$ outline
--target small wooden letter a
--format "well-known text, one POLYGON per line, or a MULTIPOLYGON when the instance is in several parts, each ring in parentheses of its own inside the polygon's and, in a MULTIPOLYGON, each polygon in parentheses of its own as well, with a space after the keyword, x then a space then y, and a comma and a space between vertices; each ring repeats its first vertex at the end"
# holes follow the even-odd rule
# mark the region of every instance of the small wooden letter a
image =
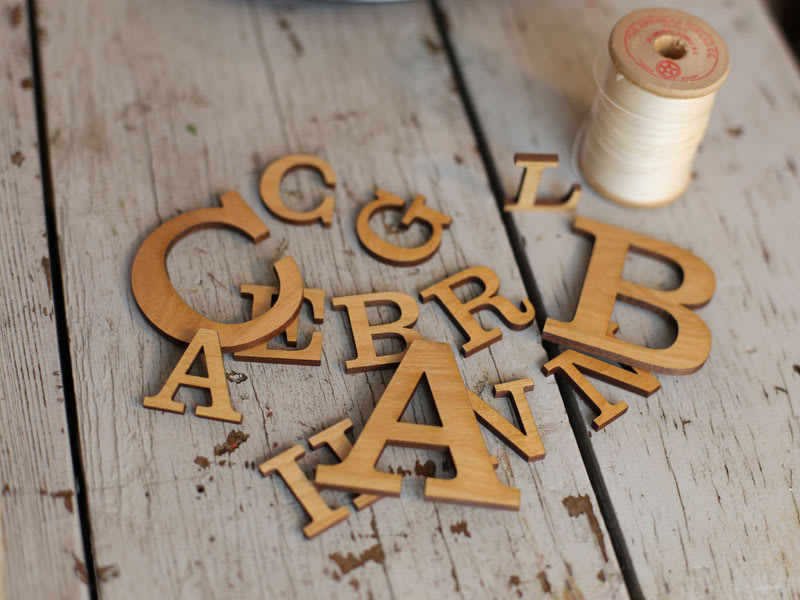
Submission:
POLYGON ((341 463, 332 465, 322 464, 317 467, 315 483, 318 487, 381 495, 400 496, 403 476, 377 471, 375 466, 386 445, 391 444, 437 450, 450 450, 457 476, 451 479, 426 478, 424 496, 426 500, 475 505, 515 510, 519 508, 520 490, 506 486, 497 478, 449 344, 417 339, 411 343, 403 359, 351 451, 341 463), (400 422, 401 416, 423 377, 427 379, 442 426, 400 422))
POLYGON ((231 405, 227 380, 222 359, 219 335, 215 330, 201 328, 197 332, 159 393, 153 397, 145 397, 143 405, 148 408, 183 414, 185 410, 185 404, 172 399, 181 385, 209 390, 211 397, 211 406, 196 406, 195 414, 200 417, 237 423, 242 423, 242 414, 235 411, 231 405), (201 353, 205 358, 207 377, 190 375, 188 371, 201 353))

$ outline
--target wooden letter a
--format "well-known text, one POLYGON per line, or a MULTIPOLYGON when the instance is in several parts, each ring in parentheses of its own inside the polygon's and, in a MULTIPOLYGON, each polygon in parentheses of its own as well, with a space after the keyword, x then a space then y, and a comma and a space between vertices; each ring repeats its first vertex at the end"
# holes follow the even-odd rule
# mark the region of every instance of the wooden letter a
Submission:
POLYGON ((222 359, 219 334, 214 330, 201 328, 197 332, 159 393, 153 397, 144 397, 144 407, 182 414, 185 412, 185 404, 172 399, 181 385, 209 390, 211 397, 211 406, 197 406, 195 412, 196 416, 241 424, 242 414, 234 410, 231 405, 227 380, 222 359), (207 377, 191 375, 188 372, 200 353, 204 355, 207 372, 207 377))
POLYGON ((456 470, 456 477, 451 479, 426 478, 424 496, 426 500, 475 505, 515 510, 519 508, 520 491, 502 484, 495 473, 454 357, 447 343, 417 340, 410 344, 406 354, 349 454, 341 463, 333 465, 318 465, 314 482, 318 487, 338 489, 350 492, 397 496, 401 493, 402 475, 377 471, 375 466, 387 444, 436 450, 449 450, 456 470), (423 377, 427 379, 442 426, 437 426, 400 422, 401 416, 423 377))

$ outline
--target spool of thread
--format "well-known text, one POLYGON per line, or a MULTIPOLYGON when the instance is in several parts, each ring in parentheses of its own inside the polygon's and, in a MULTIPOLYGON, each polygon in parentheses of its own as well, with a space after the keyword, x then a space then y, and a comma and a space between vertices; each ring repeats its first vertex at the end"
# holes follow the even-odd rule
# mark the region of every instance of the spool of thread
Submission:
POLYGON ((609 41, 609 60, 598 61, 594 68, 597 91, 592 108, 591 118, 580 143, 578 160, 581 171, 591 186, 605 197, 623 204, 639 207, 655 207, 671 202, 683 193, 690 182, 692 163, 709 121, 716 92, 727 77, 730 65, 727 47, 717 32, 704 21, 678 10, 652 8, 635 11, 623 17, 613 29, 609 41))

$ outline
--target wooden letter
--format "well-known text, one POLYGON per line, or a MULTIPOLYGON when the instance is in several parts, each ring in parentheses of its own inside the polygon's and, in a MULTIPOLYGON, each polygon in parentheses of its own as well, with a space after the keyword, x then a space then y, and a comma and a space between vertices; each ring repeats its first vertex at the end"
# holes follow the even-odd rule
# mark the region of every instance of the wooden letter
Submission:
POLYGON ((302 276, 293 258, 288 256, 276 262, 274 266, 280 285, 280 295, 271 310, 250 321, 234 324, 210 321, 193 310, 180 296, 171 284, 166 268, 166 256, 176 242, 193 231, 214 227, 223 227, 243 232, 257 243, 268 237, 268 229, 236 192, 228 192, 221 197, 221 207, 198 209, 177 216, 162 224, 144 240, 134 259, 131 275, 132 290, 139 308, 152 325, 172 339, 186 343, 190 342, 200 328, 217 330, 223 353, 247 348, 267 340, 283 331, 298 314, 303 295, 302 276))
POLYGON ((522 311, 518 310, 510 301, 501 296, 496 296, 499 289, 499 280, 495 272, 486 267, 479 266, 466 269, 420 292, 421 301, 426 302, 435 298, 445 311, 449 313, 454 322, 468 339, 461 349, 461 354, 467 357, 501 339, 503 333, 497 328, 486 332, 472 315, 482 309, 490 309, 501 318, 509 328, 516 330, 524 329, 532 323, 535 315, 533 307, 527 298, 522 301, 522 311), (465 303, 460 301, 453 290, 467 282, 480 282, 484 287, 484 291, 477 297, 465 303))
POLYGON ((172 400, 181 385, 209 390, 211 397, 211 406, 196 406, 195 414, 200 417, 236 423, 241 423, 243 415, 232 408, 219 339, 217 332, 209 329, 199 329, 159 393, 153 397, 145 397, 143 405, 148 408, 183 414, 185 410, 185 403, 172 400), (200 353, 204 356, 206 366, 207 376, 195 376, 188 373, 200 353))
MULTIPOLYGON (((311 437, 307 441, 312 449, 317 449, 326 444, 340 461, 346 458, 352 449, 352 445, 346 434, 353 426, 351 419, 344 419, 338 423, 311 437)), ((382 496, 367 494, 360 494, 353 499, 353 503, 357 510, 362 510, 380 500, 382 496)))
POLYGON ((294 224, 308 225, 319 219, 324 227, 330 227, 332 223, 335 201, 333 197, 325 196, 321 204, 315 209, 305 212, 299 212, 286 207, 281 198, 280 192, 281 182, 285 175, 297 169, 310 168, 320 173, 325 184, 331 188, 335 187, 336 179, 333 169, 327 162, 314 156, 302 154, 295 154, 286 156, 275 161, 268 166, 263 173, 260 182, 260 194, 265 205, 272 214, 282 221, 294 224))
POLYGON ((311 519, 310 523, 303 527, 303 533, 309 540, 349 517, 350 511, 345 505, 332 510, 325 502, 313 484, 302 471, 296 461, 304 456, 305 452, 301 446, 297 445, 259 465, 259 470, 264 477, 277 472, 311 519))
POLYGON ((426 478, 424 496, 426 500, 448 502, 518 510, 520 491, 504 485, 497 478, 454 358, 448 344, 417 339, 411 345, 348 456, 338 465, 318 465, 315 482, 319 487, 379 495, 400 496, 403 476, 377 471, 375 466, 387 444, 438 450, 449 450, 456 470, 454 479, 426 478), (402 422, 401 416, 423 377, 427 379, 442 426, 434 426, 402 422))
MULTIPOLYGON (((322 332, 314 331, 307 347, 297 350, 269 349, 267 345, 263 345, 236 352, 234 358, 242 361, 287 364, 293 364, 319 366, 321 362, 322 348, 322 332)), ((243 296, 249 295, 253 297, 252 318, 269 311, 273 297, 278 294, 279 288, 275 286, 241 285, 241 292, 243 296)), ((310 303, 314 323, 321 324, 324 319, 324 308, 325 290, 305 288, 303 293, 304 299, 310 303)), ((285 330, 287 345, 294 348, 297 344, 297 339, 299 320, 299 314, 285 330)))
POLYGON ((534 386, 532 378, 518 380, 494 385, 495 397, 509 396, 513 399, 517 415, 522 426, 521 432, 472 391, 468 392, 471 405, 479 420, 499 438, 526 460, 531 461, 542 459, 546 455, 536 424, 524 393, 532 390, 534 386))
POLYGON ((585 374, 646 397, 651 396, 661 385, 652 374, 646 371, 638 370, 631 372, 598 359, 572 350, 566 350, 543 366, 542 371, 547 377, 558 370, 568 377, 573 387, 585 401, 601 414, 593 420, 592 426, 596 430, 601 429, 619 417, 627 411, 628 406, 623 400, 613 405, 606 400, 586 378, 585 374))
POLYGON ((403 199, 379 189, 376 192, 376 199, 365 206, 358 216, 356 229, 359 240, 366 251, 377 260, 396 266, 410 266, 417 265, 426 261, 435 254, 441 242, 443 229, 449 227, 452 221, 450 217, 425 206, 425 198, 421 195, 417 195, 400 222, 401 228, 408 228, 414 220, 426 222, 432 229, 431 238, 424 244, 413 249, 388 243, 373 232, 369 225, 370 218, 377 212, 393 209, 401 209, 405 204, 403 199))
POLYGON ((573 184, 565 199, 547 199, 541 198, 537 200, 536 195, 542 174, 544 169, 558 166, 558 156, 551 154, 529 154, 515 153, 514 158, 515 165, 524 167, 523 176, 516 203, 511 199, 507 200, 504 210, 508 211, 531 210, 547 211, 560 210, 574 210, 577 206, 581 193, 581 184, 573 184))
POLYGON ((332 305, 337 312, 346 308, 350 321, 350 326, 357 355, 355 359, 346 361, 345 366, 347 373, 355 373, 377 369, 390 368, 401 361, 406 352, 377 356, 373 340, 384 338, 401 338, 404 342, 407 349, 412 341, 422 338, 420 334, 412 329, 418 318, 419 310, 416 301, 407 294, 399 292, 378 292, 374 293, 332 298, 332 305), (382 305, 398 307, 400 314, 398 320, 390 323, 375 325, 369 325, 366 307, 382 305))
POLYGON ((710 351, 711 335, 703 320, 691 310, 707 303, 713 294, 715 282, 714 275, 709 266, 690 252, 664 242, 585 218, 577 218, 573 226, 575 231, 594 236, 595 241, 575 316, 571 322, 562 322, 547 318, 541 337, 580 350, 596 354, 629 365, 658 372, 680 375, 694 372, 703 365, 710 351), (673 318, 678 325, 678 335, 672 346, 662 349, 647 348, 618 339, 607 333, 614 304, 617 299, 673 318), (683 281, 678 288, 666 291, 647 288, 622 279, 622 273, 628 251, 633 251, 676 264, 683 271, 683 281))

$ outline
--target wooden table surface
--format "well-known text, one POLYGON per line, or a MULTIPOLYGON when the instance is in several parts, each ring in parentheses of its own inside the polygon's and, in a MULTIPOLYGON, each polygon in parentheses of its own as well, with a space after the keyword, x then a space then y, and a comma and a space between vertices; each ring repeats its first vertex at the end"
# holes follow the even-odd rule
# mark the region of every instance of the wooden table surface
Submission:
MULTIPOLYGON (((667 208, 643 211, 616 206, 586 188, 576 213, 687 247, 711 265, 718 281, 713 301, 698 312, 711 328, 714 344, 707 364, 693 376, 658 376, 663 388, 647 400, 599 383, 606 397, 631 405, 627 414, 598 433, 589 428, 593 413, 572 392, 539 372, 548 355, 535 326, 517 333, 502 326, 503 341, 457 363, 466 384, 510 418, 506 404, 490 399, 493 384, 527 376, 536 382, 529 398, 548 456, 527 464, 485 429, 486 446, 499 458, 499 478, 523 493, 519 513, 423 501, 423 475, 453 476, 446 453, 390 447, 378 466, 409 471, 400 499, 384 499, 311 541, 301 535, 308 518, 278 477, 263 478, 254 466, 346 417, 359 433, 392 375, 392 370, 346 375, 343 363, 355 355, 346 314, 332 311, 330 297, 381 291, 417 292, 469 266, 486 265, 498 273, 504 297, 534 300, 539 326, 547 316, 569 321, 577 302, 592 244, 571 232, 572 213, 500 213, 497 201, 514 194, 520 178, 513 152, 559 153, 561 165, 543 178, 541 193, 560 193, 580 178, 572 163, 572 143, 594 95, 592 68, 616 19, 642 5, 632 0, 453 0, 371 5, 230 0, 35 0, 1 0, 0 29, 0 475, 2 518, 2 586, 6 598, 537 598, 784 598, 800 596, 800 499, 793 488, 800 465, 800 286, 798 174, 800 167, 800 80, 796 64, 759 0, 668 1, 712 23, 729 44, 733 71, 720 93, 688 193, 667 208), (271 230, 260 245, 219 230, 201 231, 178 243, 168 258, 169 275, 186 302, 209 318, 234 322, 251 316, 238 288, 243 283, 275 284, 272 262, 287 254, 296 258, 306 286, 326 290, 325 324, 314 326, 303 308, 299 343, 321 329, 324 353, 321 367, 245 363, 224 357, 234 407, 245 415, 241 426, 197 418, 191 407, 206 400, 202 391, 180 391, 189 408, 184 416, 145 410, 141 399, 158 391, 183 351, 145 321, 130 292, 130 268, 140 243, 157 225, 181 212, 218 204, 220 194, 236 189, 271 230), (409 200, 418 194, 454 220, 434 258, 418 267, 390 267, 362 251, 355 234, 356 215, 379 187, 409 200), (337 172, 336 211, 332 228, 291 226, 272 217, 258 199, 258 177, 270 161, 296 151, 323 157, 337 172), (215 455, 215 447, 236 429, 250 436, 230 454, 215 455)), ((654 316, 618 303, 614 316, 625 339, 654 346, 669 344, 673 331, 654 316)), ((421 303, 417 331, 456 349, 465 341, 439 306, 421 303)), ((285 201, 301 211, 314 205, 323 190, 316 177, 298 172, 284 183, 285 201)), ((680 276, 648 259, 630 258, 625 277, 658 288, 677 284, 680 276)), ((432 404, 419 393, 411 402, 412 421, 433 422, 432 404)), ((319 450, 300 461, 306 472, 335 458, 319 450)), ((398 240, 413 246, 427 235, 414 226, 398 240)), ((346 493, 323 492, 330 505, 350 504, 346 493)), ((488 328, 500 322, 485 312, 478 319, 488 328)), ((394 319, 391 309, 380 308, 373 319, 394 319)), ((398 220, 388 215, 382 222, 389 234, 398 220)))

